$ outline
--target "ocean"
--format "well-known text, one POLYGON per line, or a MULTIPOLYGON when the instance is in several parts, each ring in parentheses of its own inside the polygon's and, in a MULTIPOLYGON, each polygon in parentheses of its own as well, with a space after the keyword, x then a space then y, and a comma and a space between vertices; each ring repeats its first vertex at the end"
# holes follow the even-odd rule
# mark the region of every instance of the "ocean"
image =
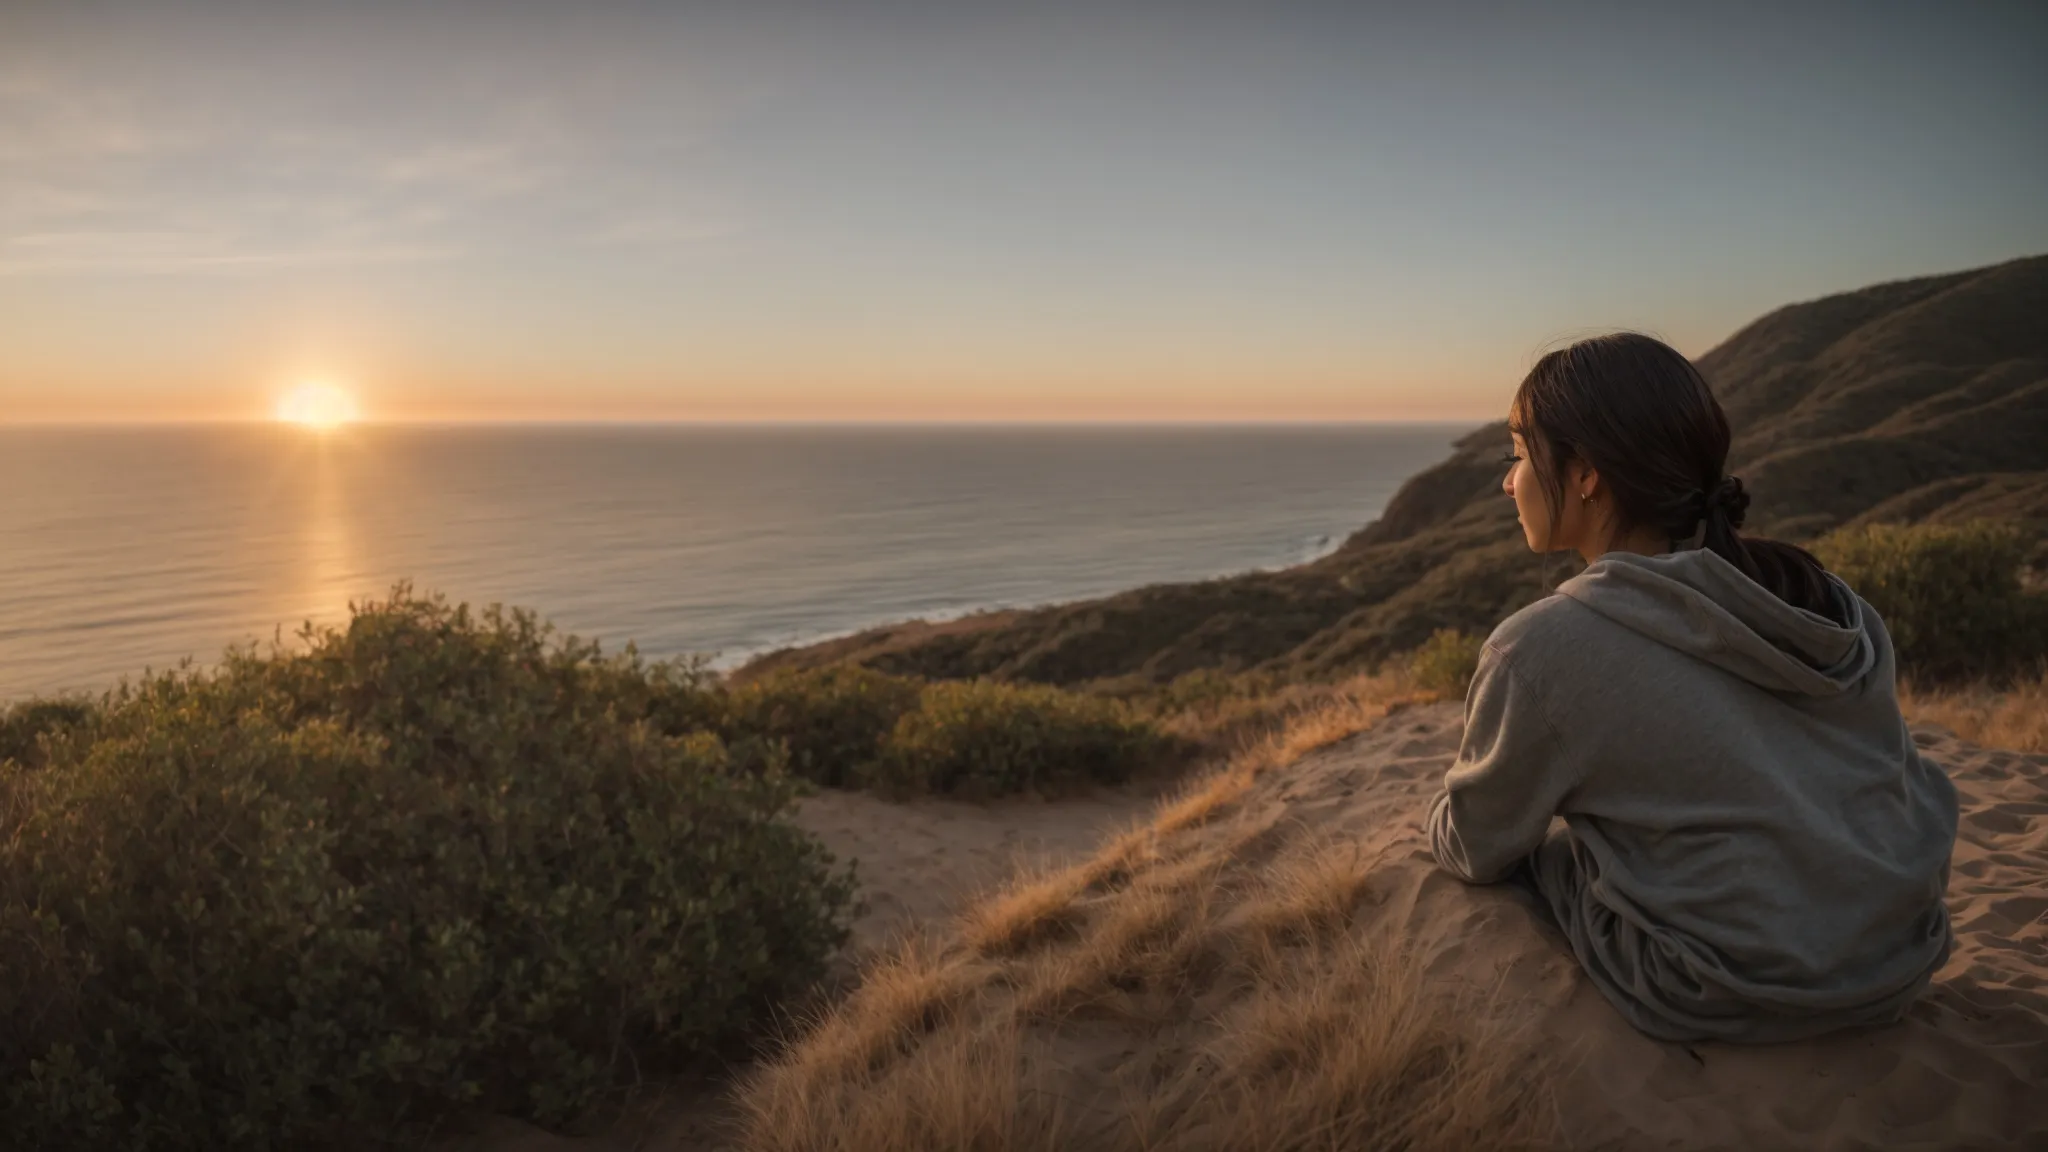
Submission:
POLYGON ((254 426, 0 430, 0 701, 60 691, 97 690, 188 657, 209 664, 231 643, 291 636, 302 622, 345 622, 350 600, 384 595, 401 578, 455 600, 531 607, 562 630, 661 657, 703 652, 724 668, 764 651, 892 621, 1093 597, 1137 586, 1292 565, 1324 554, 1377 515, 1404 479, 1441 458, 1470 425, 996 427, 986 426, 353 426, 332 433, 254 426))

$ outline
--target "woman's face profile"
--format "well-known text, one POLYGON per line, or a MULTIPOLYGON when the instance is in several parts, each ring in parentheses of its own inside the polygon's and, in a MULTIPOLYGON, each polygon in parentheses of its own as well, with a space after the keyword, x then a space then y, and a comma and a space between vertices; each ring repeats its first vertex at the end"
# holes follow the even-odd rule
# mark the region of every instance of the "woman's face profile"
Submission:
MULTIPOLYGON (((1539 553, 1572 550, 1585 551, 1585 542, 1600 540, 1602 531, 1600 498, 1594 494, 1591 504, 1577 494, 1595 492, 1598 475, 1577 460, 1567 462, 1565 480, 1566 498, 1554 514, 1523 435, 1511 431, 1510 467, 1503 481, 1503 491, 1513 499, 1528 548, 1539 553)), ((1595 553, 1606 550, 1604 546, 1594 549, 1595 553)))
POLYGON ((1526 443, 1520 433, 1511 433, 1512 445, 1508 471, 1503 481, 1503 491, 1515 501, 1519 521, 1529 548, 1539 553, 1551 550, 1552 528, 1550 511, 1543 496, 1526 443))

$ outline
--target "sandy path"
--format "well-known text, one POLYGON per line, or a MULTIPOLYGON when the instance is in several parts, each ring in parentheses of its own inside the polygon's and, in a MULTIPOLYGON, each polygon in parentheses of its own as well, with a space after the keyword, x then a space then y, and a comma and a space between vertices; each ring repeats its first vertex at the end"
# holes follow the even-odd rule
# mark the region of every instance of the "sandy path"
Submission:
POLYGON ((1137 822, 1151 811, 1154 801, 1142 795, 1117 791, 1051 801, 1017 799, 983 804, 924 798, 895 802, 856 792, 825 791, 803 800, 794 822, 816 836, 839 860, 854 860, 863 909, 853 924, 852 950, 856 953, 882 946, 911 926, 941 926, 960 902, 1008 877, 1014 869, 1072 862, 1086 855, 1108 834, 1137 822))

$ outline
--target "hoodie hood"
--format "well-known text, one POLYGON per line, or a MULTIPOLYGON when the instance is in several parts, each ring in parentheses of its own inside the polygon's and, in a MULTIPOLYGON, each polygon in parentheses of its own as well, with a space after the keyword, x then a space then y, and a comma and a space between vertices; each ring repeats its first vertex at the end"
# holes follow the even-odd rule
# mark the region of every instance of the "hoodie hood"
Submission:
POLYGON ((1877 662, 1879 649, 1870 632, 1875 616, 1836 576, 1828 575, 1846 625, 1788 604, 1712 551, 1700 547, 1656 557, 1620 552, 1604 555, 1557 590, 1632 631, 1705 661, 1771 692, 1833 697, 1852 689, 1877 662))

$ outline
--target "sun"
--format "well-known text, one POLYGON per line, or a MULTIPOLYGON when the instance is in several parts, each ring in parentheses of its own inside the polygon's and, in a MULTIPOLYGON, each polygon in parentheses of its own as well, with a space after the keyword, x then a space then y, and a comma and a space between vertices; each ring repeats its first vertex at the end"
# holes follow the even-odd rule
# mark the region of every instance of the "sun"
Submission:
POLYGON ((357 407, 353 397, 342 388, 323 382, 308 382, 295 387, 279 399, 276 409, 276 418, 281 422, 319 431, 329 431, 354 421, 357 417, 357 407))

